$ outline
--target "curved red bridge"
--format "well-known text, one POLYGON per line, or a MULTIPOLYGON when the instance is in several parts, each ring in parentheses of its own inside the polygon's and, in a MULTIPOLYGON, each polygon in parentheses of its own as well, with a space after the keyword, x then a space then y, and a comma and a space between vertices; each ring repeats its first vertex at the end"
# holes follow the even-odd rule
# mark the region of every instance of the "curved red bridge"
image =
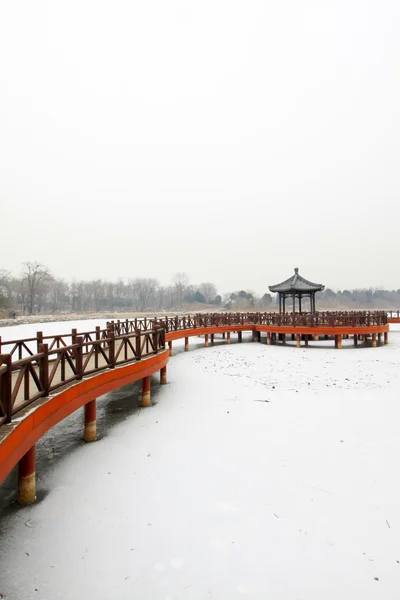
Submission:
POLYGON ((40 332, 34 338, 0 342, 0 482, 19 464, 18 498, 19 504, 29 504, 35 501, 35 444, 49 429, 81 407, 85 406, 85 441, 96 440, 96 398, 115 389, 136 381, 142 380, 142 406, 150 406, 150 375, 160 371, 160 384, 165 384, 167 380, 166 368, 174 340, 185 338, 185 350, 189 350, 189 336, 205 336, 205 347, 214 340, 214 334, 222 334, 229 344, 233 332, 241 343, 243 331, 252 331, 254 341, 260 342, 264 332, 267 345, 279 341, 284 345, 289 335, 298 347, 323 339, 333 339, 337 348, 342 348, 342 338, 353 337, 355 346, 361 343, 374 347, 388 342, 389 322, 400 322, 400 313, 373 312, 329 312, 310 314, 247 313, 203 314, 168 318, 140 319, 110 322, 104 330, 98 327, 94 331, 79 333, 75 330, 63 335, 45 336, 40 332))

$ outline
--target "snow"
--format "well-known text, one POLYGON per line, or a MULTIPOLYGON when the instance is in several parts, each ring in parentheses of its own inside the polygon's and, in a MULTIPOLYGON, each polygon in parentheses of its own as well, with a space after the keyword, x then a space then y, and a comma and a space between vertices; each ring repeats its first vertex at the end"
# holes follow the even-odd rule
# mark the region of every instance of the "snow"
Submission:
POLYGON ((10 340, 36 338, 37 332, 39 331, 43 332, 44 336, 50 335, 69 334, 74 327, 79 332, 95 331, 95 327, 98 326, 105 328, 107 320, 103 319, 91 319, 89 320, 63 321, 58 321, 42 323, 33 323, 1 327, 0 332, 3 342, 10 340))
MULTIPOLYGON (((6 511, 0 521, 0 592, 10 599, 110 599, 187 600, 248 598, 281 600, 398 599, 400 586, 400 488, 397 475, 397 458, 400 454, 399 417, 399 381, 400 333, 390 333, 388 346, 377 348, 355 348, 345 340, 342 351, 321 343, 300 350, 290 343, 285 347, 251 343, 224 345, 221 340, 213 347, 203 348, 201 338, 191 338, 191 352, 182 352, 182 342, 173 342, 175 355, 168 364, 168 384, 161 389, 153 378, 155 406, 126 415, 117 425, 100 427, 101 438, 94 444, 76 444, 39 480, 38 493, 42 499, 34 506, 6 511)), ((52 444, 62 453, 62 428, 60 424, 52 444)), ((118 401, 116 392, 101 401, 108 405, 118 401)), ((76 417, 72 423, 77 438, 82 432, 76 417)), ((123 389, 129 400, 132 387, 123 389)))

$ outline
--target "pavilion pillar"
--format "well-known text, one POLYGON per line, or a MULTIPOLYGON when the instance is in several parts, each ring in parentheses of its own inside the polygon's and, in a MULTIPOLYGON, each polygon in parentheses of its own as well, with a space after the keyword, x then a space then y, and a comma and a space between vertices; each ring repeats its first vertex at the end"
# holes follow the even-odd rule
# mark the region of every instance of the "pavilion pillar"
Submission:
POLYGON ((377 344, 376 335, 376 333, 373 333, 372 336, 372 347, 376 348, 377 344))
POLYGON ((384 344, 388 344, 388 332, 384 332, 384 344))
POLYGON ((296 344, 297 348, 300 348, 301 344, 301 338, 300 334, 296 334, 296 344))
POLYGON ((283 292, 283 299, 282 297, 283 307, 282 305, 283 309, 283 313, 285 314, 285 295, 283 292))
POLYGON ((167 367, 165 366, 161 368, 160 373, 160 384, 163 385, 167 384, 167 367))
POLYGON ((297 312, 296 311, 295 308, 296 310, 295 301, 295 293, 292 294, 293 309, 293 313, 297 312))
POLYGON ((184 348, 185 352, 188 352, 189 350, 189 337, 185 337, 185 343, 184 348))
POLYGON ((266 341, 267 345, 270 345, 271 343, 271 334, 272 333, 268 332, 267 333, 266 341))
POLYGON ((227 344, 230 344, 231 342, 231 333, 229 330, 227 333, 227 344))
POLYGON ((205 347, 208 347, 209 345, 209 338, 208 334, 205 334, 205 347))
POLYGON ((96 441, 97 437, 96 422, 96 401, 95 399, 85 404, 84 409, 85 420, 84 433, 84 438, 85 442, 91 442, 96 441))
POLYGON ((28 505, 34 503, 36 499, 36 477, 35 468, 36 456, 35 445, 33 445, 20 460, 18 464, 18 496, 17 500, 19 505, 28 505))
POLYGON ((142 379, 142 406, 144 407, 148 407, 151 405, 150 388, 150 376, 147 376, 142 379))

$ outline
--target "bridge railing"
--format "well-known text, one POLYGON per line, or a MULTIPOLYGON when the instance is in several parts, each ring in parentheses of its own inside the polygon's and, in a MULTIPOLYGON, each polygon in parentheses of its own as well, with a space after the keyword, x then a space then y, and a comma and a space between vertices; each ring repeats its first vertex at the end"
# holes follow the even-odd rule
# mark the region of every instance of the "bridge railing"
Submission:
POLYGON ((393 318, 400 319, 400 310, 389 310, 391 311, 387 311, 387 314, 388 318, 393 318))
POLYGON ((215 313, 148 318, 108 322, 106 328, 97 327, 94 331, 79 333, 74 328, 69 334, 44 336, 42 332, 38 332, 36 337, 0 342, 0 425, 11 420, 12 416, 36 400, 88 375, 126 363, 140 360, 165 349, 165 334, 174 331, 213 327, 259 325, 291 327, 296 326, 319 327, 323 326, 334 327, 348 326, 353 327, 386 325, 388 321, 388 314, 399 314, 395 311, 330 311, 330 312, 282 314, 265 312, 231 313, 215 313))
MULTIPOLYGON (((116 336, 110 325, 107 330, 94 332, 98 339, 92 339, 86 334, 77 336, 73 335, 74 343, 65 344, 65 336, 53 336, 51 344, 39 343, 38 352, 33 353, 28 346, 28 356, 18 359, 18 348, 24 345, 18 345, 16 353, 0 354, 0 425, 11 421, 13 416, 41 397, 45 397, 65 386, 82 379, 86 376, 122 365, 129 362, 142 360, 165 349, 165 330, 155 324, 152 329, 144 331, 138 328, 134 332, 116 336)), ((16 343, 12 342, 11 349, 15 348, 16 343)), ((28 341, 38 341, 35 337, 28 341)))
POLYGON ((280 314, 275 312, 271 313, 222 313, 189 315, 154 319, 153 322, 160 324, 168 332, 207 327, 244 325, 248 324, 274 326, 299 326, 316 327, 327 326, 331 327, 348 326, 352 327, 382 325, 387 324, 387 315, 385 311, 329 311, 331 312, 305 313, 290 313, 280 314))

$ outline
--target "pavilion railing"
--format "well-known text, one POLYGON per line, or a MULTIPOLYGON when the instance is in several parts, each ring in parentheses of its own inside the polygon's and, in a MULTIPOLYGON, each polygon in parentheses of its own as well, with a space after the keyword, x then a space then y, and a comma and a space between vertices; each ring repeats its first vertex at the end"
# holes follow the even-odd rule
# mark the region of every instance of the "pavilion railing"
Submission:
POLYGON ((387 324, 387 315, 385 311, 329 311, 331 312, 303 313, 290 313, 280 314, 275 312, 271 313, 226 313, 202 314, 161 318, 154 321, 164 327, 167 332, 199 328, 221 326, 250 325, 248 324, 274 326, 299 326, 316 327, 327 326, 331 327, 348 326, 354 327, 363 326, 383 325, 387 324))

